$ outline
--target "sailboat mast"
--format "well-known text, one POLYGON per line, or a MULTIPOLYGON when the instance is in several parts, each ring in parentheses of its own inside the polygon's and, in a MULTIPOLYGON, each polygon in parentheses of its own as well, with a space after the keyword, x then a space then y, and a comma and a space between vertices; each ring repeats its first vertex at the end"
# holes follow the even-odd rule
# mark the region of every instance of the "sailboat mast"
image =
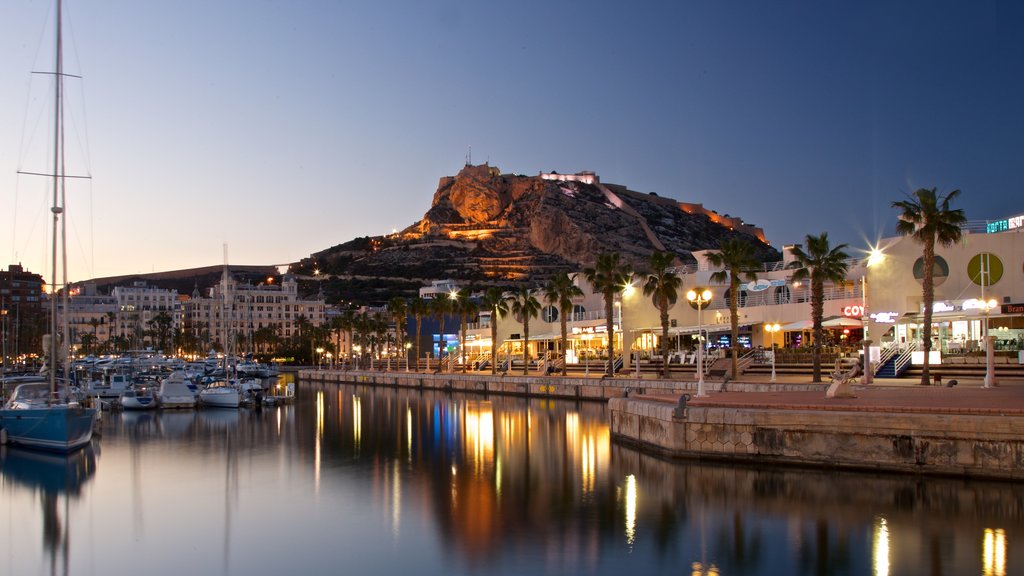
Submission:
POLYGON ((53 189, 52 206, 53 222, 51 256, 51 279, 50 302, 51 306, 50 323, 50 362, 49 371, 51 395, 56 395, 56 371, 58 355, 57 326, 57 281, 58 229, 62 221, 63 206, 60 202, 62 184, 63 150, 63 69, 62 46, 62 0, 57 0, 55 42, 55 72, 54 79, 55 85, 54 112, 53 189))

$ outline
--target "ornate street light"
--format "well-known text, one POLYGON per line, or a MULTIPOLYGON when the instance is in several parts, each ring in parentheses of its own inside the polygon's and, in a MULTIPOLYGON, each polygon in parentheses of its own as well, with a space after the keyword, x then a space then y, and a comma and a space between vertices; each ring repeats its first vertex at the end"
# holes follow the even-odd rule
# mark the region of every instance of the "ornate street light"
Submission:
POLYGON ((989 335, 989 314, 991 309, 997 307, 999 302, 993 298, 982 302, 982 308, 984 312, 984 338, 986 346, 986 370, 983 387, 987 388, 991 388, 997 385, 994 370, 994 352, 995 336, 989 335))
POLYGON ((704 378, 703 351, 704 345, 702 333, 702 309, 709 304, 713 296, 711 291, 706 288, 699 288, 688 291, 687 296, 688 301, 696 305, 698 316, 698 357, 697 361, 698 377, 698 387, 697 396, 702 397, 708 395, 705 389, 704 378))
POLYGON ((770 382, 774 383, 776 380, 776 346, 774 334, 781 330, 781 326, 777 323, 772 323, 764 326, 764 330, 770 334, 771 342, 771 351, 772 353, 771 366, 772 364, 770 382))

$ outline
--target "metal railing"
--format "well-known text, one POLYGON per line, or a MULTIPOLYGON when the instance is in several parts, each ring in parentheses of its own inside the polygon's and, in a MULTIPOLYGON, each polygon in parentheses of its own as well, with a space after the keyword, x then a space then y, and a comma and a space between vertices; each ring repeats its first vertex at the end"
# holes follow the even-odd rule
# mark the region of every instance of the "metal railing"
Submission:
POLYGON ((917 341, 913 340, 905 345, 901 351, 894 364, 895 374, 897 376, 901 375, 906 368, 907 365, 911 362, 912 354, 917 349, 918 345, 917 341))

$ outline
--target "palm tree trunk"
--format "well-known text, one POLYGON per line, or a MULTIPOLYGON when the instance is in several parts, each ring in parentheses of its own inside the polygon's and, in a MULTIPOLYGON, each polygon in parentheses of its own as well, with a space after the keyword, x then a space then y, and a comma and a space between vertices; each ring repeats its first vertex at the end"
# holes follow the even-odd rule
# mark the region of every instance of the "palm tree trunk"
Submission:
POLYGON ((929 357, 932 344, 931 340, 934 296, 934 262, 935 256, 934 249, 935 237, 930 235, 926 240, 924 250, 924 272, 922 280, 923 286, 924 311, 923 318, 924 325, 923 330, 923 338, 924 361, 920 385, 930 385, 929 357))
POLYGON ((663 364, 662 369, 662 378, 669 379, 668 346, 669 316, 668 313, 668 302, 663 299, 659 304, 662 333, 661 350, 661 355, 663 364))
POLYGON ((529 355, 528 351, 529 339, 529 320, 528 315, 523 313, 524 320, 523 324, 524 328, 524 336, 523 353, 524 363, 523 376, 528 375, 529 363, 529 355))
POLYGON ((613 307, 614 294, 610 293, 605 293, 605 302, 606 324, 608 362, 605 374, 609 377, 614 377, 614 328, 613 307))
POLYGON ((730 305, 731 339, 732 359, 731 368, 732 378, 736 379, 738 375, 738 359, 739 353, 738 330, 738 303, 740 296, 740 289, 738 276, 733 275, 730 285, 731 291, 730 305))
POLYGON ((812 355, 812 382, 817 383, 822 381, 821 371, 822 337, 823 305, 824 296, 823 291, 823 282, 813 281, 812 286, 811 302, 813 330, 812 355))
POLYGON ((492 375, 495 375, 497 371, 498 353, 497 340, 497 310, 493 310, 492 313, 490 322, 491 330, 491 339, 492 345, 491 360, 490 362, 492 375))
POLYGON ((560 325, 561 333, 561 358, 563 363, 561 372, 564 378, 567 374, 567 321, 565 311, 562 311, 561 316, 561 327, 560 325))

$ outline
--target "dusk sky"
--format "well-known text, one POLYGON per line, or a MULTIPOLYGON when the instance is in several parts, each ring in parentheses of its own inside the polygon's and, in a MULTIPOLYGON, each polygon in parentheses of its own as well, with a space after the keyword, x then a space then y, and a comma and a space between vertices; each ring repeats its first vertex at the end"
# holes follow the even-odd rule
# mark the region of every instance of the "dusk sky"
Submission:
MULTIPOLYGON (((69 172, 93 175, 68 189, 70 280, 221 264, 224 243, 234 264, 285 264, 358 236, 384 234, 413 224, 428 209, 439 178, 459 172, 471 147, 473 163, 487 162, 509 173, 596 171, 603 181, 690 202, 760 225, 777 248, 821 231, 857 250, 893 232, 897 213, 890 205, 919 187, 963 190, 959 206, 973 222, 1024 214, 1024 4, 1018 2, 786 1, 771 2, 437 1, 66 1, 66 72, 85 77, 67 82, 69 172)), ((20 262, 47 277, 48 183, 16 171, 47 171, 50 137, 49 79, 31 71, 52 71, 52 0, 4 0, 0 5, 0 247, 6 264, 20 262)))

